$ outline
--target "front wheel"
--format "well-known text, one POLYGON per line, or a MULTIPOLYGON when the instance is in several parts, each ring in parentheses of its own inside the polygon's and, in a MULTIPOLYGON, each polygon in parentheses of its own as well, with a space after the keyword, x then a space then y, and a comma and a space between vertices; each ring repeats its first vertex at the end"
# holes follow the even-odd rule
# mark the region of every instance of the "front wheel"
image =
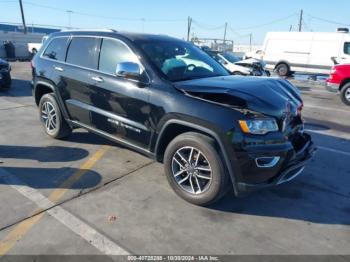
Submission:
POLYGON ((164 157, 164 165, 165 171, 169 184, 180 197, 191 203, 198 205, 205 206, 215 202, 221 198, 225 194, 229 184, 229 180, 227 175, 219 153, 216 148, 214 141, 210 138, 201 134, 189 132, 181 135, 175 138, 167 147, 164 157))
POLYGON ((350 106, 350 83, 346 84, 341 90, 341 93, 340 93, 342 101, 344 104, 350 106))
POLYGON ((62 139, 67 137, 71 134, 71 129, 66 122, 62 115, 59 107, 57 103, 54 95, 50 93, 43 96, 40 101, 39 106, 39 111, 40 119, 45 130, 46 134, 53 138, 58 139, 62 139))

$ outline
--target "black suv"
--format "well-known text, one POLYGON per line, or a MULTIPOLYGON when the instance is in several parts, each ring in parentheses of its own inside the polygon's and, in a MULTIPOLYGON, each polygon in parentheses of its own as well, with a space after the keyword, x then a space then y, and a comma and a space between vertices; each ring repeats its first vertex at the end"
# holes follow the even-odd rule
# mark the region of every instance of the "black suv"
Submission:
POLYGON ((306 163, 316 151, 309 135, 303 132, 303 122, 301 116, 303 104, 298 90, 286 80, 254 78, 233 77, 218 63, 203 51, 190 43, 166 36, 125 33, 119 33, 113 30, 96 31, 71 31, 52 34, 41 50, 33 59, 33 92, 43 126, 50 137, 61 139, 68 136, 74 128, 81 127, 119 143, 164 163, 165 173, 171 186, 177 194, 188 201, 198 205, 206 205, 220 199, 232 185, 236 196, 255 189, 276 185, 289 181, 302 172, 306 163))

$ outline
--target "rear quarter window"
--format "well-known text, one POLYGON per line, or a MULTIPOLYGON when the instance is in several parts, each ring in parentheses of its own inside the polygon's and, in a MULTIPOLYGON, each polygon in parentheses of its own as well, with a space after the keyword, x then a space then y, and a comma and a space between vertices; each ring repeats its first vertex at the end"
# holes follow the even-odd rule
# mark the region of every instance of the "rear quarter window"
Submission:
POLYGON ((86 37, 74 37, 72 40, 68 50, 67 58, 66 62, 70 64, 79 66, 91 69, 98 69, 98 59, 101 40, 100 38, 86 37))
POLYGON ((59 37, 61 38, 56 38, 51 41, 46 49, 43 54, 43 57, 59 61, 65 61, 68 38, 66 37, 59 37))

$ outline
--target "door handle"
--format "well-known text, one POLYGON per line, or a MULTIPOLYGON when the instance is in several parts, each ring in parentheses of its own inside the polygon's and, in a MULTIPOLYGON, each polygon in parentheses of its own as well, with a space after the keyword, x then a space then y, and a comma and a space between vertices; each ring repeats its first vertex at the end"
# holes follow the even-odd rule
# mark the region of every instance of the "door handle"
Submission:
POLYGON ((63 72, 64 71, 62 67, 54 66, 54 68, 56 71, 63 72))
POLYGON ((91 79, 99 83, 103 82, 104 81, 102 77, 94 76, 95 77, 91 77, 91 79))

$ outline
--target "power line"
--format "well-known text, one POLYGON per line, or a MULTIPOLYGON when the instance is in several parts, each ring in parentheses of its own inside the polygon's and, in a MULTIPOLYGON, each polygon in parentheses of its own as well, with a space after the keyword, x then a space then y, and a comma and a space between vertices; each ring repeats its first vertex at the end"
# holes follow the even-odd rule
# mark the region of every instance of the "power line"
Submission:
POLYGON ((235 29, 238 31, 243 31, 245 30, 258 28, 263 27, 274 24, 284 21, 296 16, 298 14, 294 13, 290 15, 279 19, 277 19, 267 23, 255 25, 253 26, 246 27, 235 29))
POLYGON ((221 30, 225 28, 225 24, 218 26, 207 25, 199 22, 196 20, 192 19, 193 24, 197 25, 199 28, 212 31, 219 30, 221 30))
POLYGON ((318 20, 321 21, 332 24, 343 26, 349 26, 350 28, 350 24, 343 23, 330 20, 322 18, 308 14, 308 16, 312 19, 318 20))
MULTIPOLYGON (((97 18, 113 20, 128 21, 149 22, 184 22, 187 20, 185 19, 155 19, 135 18, 118 17, 110 16, 106 16, 87 13, 71 10, 69 10, 71 14, 79 15, 82 16, 93 17, 97 18)), ((33 2, 27 1, 23 1, 24 4, 27 5, 43 8, 53 10, 55 11, 67 13, 66 9, 59 8, 51 6, 39 4, 33 2)), ((0 3, 6 3, 4 2, 13 3, 17 1, 15 1, 0 1, 0 3)))

